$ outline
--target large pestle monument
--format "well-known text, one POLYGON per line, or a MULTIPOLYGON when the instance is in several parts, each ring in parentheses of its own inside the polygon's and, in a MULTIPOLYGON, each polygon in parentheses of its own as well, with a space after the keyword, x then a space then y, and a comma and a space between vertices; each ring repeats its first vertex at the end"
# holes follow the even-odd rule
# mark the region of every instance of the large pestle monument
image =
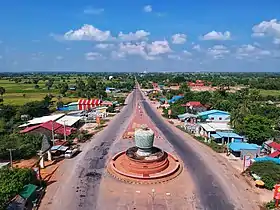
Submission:
POLYGON ((108 172, 114 177, 122 181, 133 183, 147 184, 158 183, 168 181, 176 177, 180 174, 182 170, 182 166, 179 160, 174 156, 166 152, 159 148, 154 146, 154 132, 149 128, 145 126, 141 126, 141 128, 136 130, 134 136, 135 142, 135 146, 129 148, 125 151, 123 151, 113 156, 108 165, 108 172))

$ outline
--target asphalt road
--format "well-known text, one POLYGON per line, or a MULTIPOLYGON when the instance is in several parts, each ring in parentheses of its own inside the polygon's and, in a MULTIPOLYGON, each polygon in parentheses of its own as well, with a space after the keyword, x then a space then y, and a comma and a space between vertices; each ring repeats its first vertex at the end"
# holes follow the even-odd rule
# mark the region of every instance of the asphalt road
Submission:
POLYGON ((173 129, 172 129, 164 123, 163 119, 156 114, 154 110, 150 106, 150 104, 146 102, 138 90, 139 99, 143 99, 142 103, 146 112, 166 138, 173 146, 176 152, 180 157, 184 163, 193 178, 195 182, 196 188, 200 197, 200 202, 204 209, 219 210, 230 210, 235 209, 235 206, 231 203, 220 185, 213 175, 210 170, 207 170, 208 166, 205 165, 204 161, 199 158, 196 153, 198 152, 188 145, 182 137, 176 134, 173 129))
POLYGON ((111 146, 116 139, 120 138, 127 126, 134 110, 136 101, 136 94, 135 91, 127 99, 127 104, 123 109, 109 124, 105 129, 93 137, 93 139, 82 149, 82 153, 76 157, 65 161, 61 167, 59 176, 61 177, 58 182, 53 183, 48 187, 46 197, 43 201, 40 210, 47 210, 52 209, 56 210, 60 209, 75 210, 79 209, 86 210, 91 210, 96 209, 100 182, 104 171, 106 167, 106 163, 108 158, 108 152, 111 146))

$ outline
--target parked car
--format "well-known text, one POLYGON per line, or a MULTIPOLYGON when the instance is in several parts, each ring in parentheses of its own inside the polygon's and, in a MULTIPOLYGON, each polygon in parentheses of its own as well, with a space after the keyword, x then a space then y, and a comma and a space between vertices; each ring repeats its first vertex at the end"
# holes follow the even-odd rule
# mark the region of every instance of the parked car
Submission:
POLYGON ((71 158, 81 150, 78 148, 73 148, 75 149, 70 149, 66 150, 65 154, 65 158, 71 158))

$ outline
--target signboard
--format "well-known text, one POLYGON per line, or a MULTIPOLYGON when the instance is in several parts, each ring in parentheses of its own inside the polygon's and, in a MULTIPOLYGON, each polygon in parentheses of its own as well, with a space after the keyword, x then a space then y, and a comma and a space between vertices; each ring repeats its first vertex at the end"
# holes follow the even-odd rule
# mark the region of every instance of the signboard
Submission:
POLYGON ((251 156, 250 155, 246 155, 244 156, 243 171, 248 168, 251 164, 251 156))

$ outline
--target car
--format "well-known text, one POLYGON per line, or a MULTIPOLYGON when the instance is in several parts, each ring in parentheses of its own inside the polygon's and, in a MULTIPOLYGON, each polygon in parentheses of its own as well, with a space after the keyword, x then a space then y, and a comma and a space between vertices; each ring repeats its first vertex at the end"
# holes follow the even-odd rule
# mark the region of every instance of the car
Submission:
POLYGON ((66 150, 65 154, 65 158, 69 158, 70 159, 71 158, 81 150, 78 148, 73 148, 75 149, 70 149, 66 150))

